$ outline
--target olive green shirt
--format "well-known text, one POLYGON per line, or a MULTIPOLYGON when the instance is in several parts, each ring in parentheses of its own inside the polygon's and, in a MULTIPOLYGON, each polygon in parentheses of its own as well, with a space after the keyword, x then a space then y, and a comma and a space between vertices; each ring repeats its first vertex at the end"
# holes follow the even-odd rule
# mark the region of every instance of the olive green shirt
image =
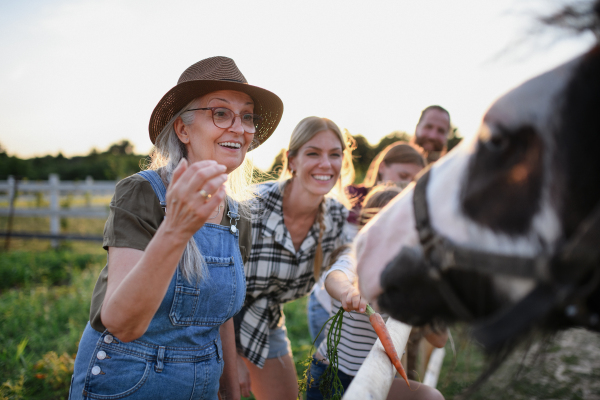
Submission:
MULTIPOLYGON (((164 218, 164 213, 160 205, 159 200, 151 186, 150 182, 140 175, 135 174, 122 180, 116 185, 115 193, 110 203, 110 213, 104 229, 104 235, 103 246, 107 251, 109 247, 120 247, 137 249, 144 251, 146 247, 158 229, 164 218)), ((96 330, 102 333, 105 329, 101 320, 101 310, 107 287, 108 271, 108 262, 102 270, 94 288, 90 310, 90 325, 96 330)), ((243 263, 247 262, 251 248, 251 227, 250 222, 247 218, 241 217, 237 224, 239 231, 239 244, 243 263)), ((230 221, 227 216, 228 208, 227 201, 226 203, 221 225, 230 227, 230 221)))

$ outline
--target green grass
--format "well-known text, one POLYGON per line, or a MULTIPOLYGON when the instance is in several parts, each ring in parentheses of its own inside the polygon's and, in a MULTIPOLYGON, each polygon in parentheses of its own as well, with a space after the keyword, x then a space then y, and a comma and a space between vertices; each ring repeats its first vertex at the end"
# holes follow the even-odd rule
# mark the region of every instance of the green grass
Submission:
MULTIPOLYGON (((88 318, 91 295, 97 276, 105 261, 104 250, 89 254, 64 249, 60 251, 49 250, 38 252, 17 251, 0 253, 0 279, 14 283, 0 292, 0 399, 18 399, 65 398, 68 390, 72 364, 82 330, 88 318)), ((453 332, 457 349, 457 358, 453 357, 449 346, 438 386, 447 399, 452 399, 477 378, 483 364, 483 357, 477 348, 468 341, 466 329, 454 328, 453 332)), ((306 297, 284 305, 286 323, 298 376, 302 376, 311 346, 306 309, 308 301, 306 297)))
POLYGON ((0 297, 0 399, 61 399, 66 397, 72 371, 72 364, 79 339, 88 318, 91 296, 96 279, 103 263, 97 263, 84 270, 75 269, 72 273, 71 284, 62 286, 30 285, 26 288, 5 290, 0 297))
POLYGON ((71 282, 75 272, 83 270, 89 265, 93 263, 100 263, 105 260, 105 255, 80 254, 63 249, 58 251, 36 252, 17 251, 0 253, 0 293, 7 289, 20 287, 27 288, 35 284, 43 284, 46 286, 65 285, 71 282))
POLYGON ((450 341, 445 345, 446 355, 444 359, 441 372, 438 381, 437 389, 443 394, 446 399, 452 399, 456 397, 466 390, 478 377, 483 370, 485 363, 485 357, 481 349, 472 342, 469 337, 467 328, 461 324, 450 328, 455 344, 456 355, 453 354, 452 346, 450 341))
POLYGON ((286 327, 288 331, 288 337, 292 345, 293 358, 296 366, 299 379, 302 376, 304 368, 303 364, 309 354, 312 344, 308 328, 307 307, 308 297, 304 297, 284 305, 284 312, 286 316, 286 327))
MULTIPOLYGON (((44 399, 65 398, 68 390, 73 361, 79 339, 88 317, 91 296, 97 276, 105 261, 105 254, 98 243, 92 255, 72 248, 68 250, 18 251, 0 253, 0 285, 6 285, 0 291, 0 399, 44 399)), ((469 341, 466 328, 459 326, 451 329, 457 346, 455 358, 449 345, 439 381, 438 387, 447 399, 453 399, 476 379, 485 364, 481 351, 469 341)), ((298 376, 302 376, 306 359, 311 347, 306 310, 307 297, 285 304, 286 323, 298 376)), ((573 357, 563 359, 567 363, 577 363, 573 357)), ((562 389, 552 391, 548 389, 546 393, 560 394, 562 389)), ((23 245, 31 248, 32 244, 28 242, 23 245)))

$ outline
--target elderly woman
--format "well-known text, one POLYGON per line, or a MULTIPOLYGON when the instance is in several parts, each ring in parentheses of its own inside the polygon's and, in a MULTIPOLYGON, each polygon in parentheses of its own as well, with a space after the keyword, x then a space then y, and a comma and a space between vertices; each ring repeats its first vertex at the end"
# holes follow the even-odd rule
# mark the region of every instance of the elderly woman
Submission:
MULTIPOLYGON (((325 118, 309 117, 301 121, 293 131, 286 155, 280 180, 261 184, 257 187, 259 203, 258 211, 253 215, 252 228, 252 249, 249 261, 245 266, 248 287, 246 301, 242 310, 235 319, 238 344, 240 380, 243 395, 248 396, 251 390, 257 399, 296 399, 298 394, 297 377, 290 346, 286 333, 283 304, 308 294, 334 249, 348 241, 343 233, 348 211, 341 202, 346 201, 343 194, 344 185, 353 179, 353 170, 351 157, 351 139, 342 133, 335 123, 325 118)), ((339 262, 348 262, 342 257, 339 262)))
POLYGON ((233 323, 231 318, 242 308, 245 292, 244 261, 250 248, 249 221, 238 201, 248 197, 248 171, 243 171, 246 152, 257 147, 271 135, 280 120, 283 109, 282 101, 271 92, 248 84, 232 59, 213 57, 194 64, 181 75, 177 85, 162 98, 152 113, 149 128, 151 141, 156 145, 150 169, 127 178, 118 183, 105 228, 103 247, 108 251, 108 262, 97 282, 93 295, 89 322, 80 341, 70 393, 70 399, 96 398, 115 399, 216 399, 219 391, 227 397, 239 398, 233 323))

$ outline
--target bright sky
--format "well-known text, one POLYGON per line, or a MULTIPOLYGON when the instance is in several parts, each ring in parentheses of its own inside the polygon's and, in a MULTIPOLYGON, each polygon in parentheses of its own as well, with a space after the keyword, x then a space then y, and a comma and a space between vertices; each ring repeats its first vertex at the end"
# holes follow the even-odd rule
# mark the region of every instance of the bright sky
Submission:
POLYGON ((411 0, 365 1, 345 0, 167 1, 145 0, 0 0, 0 143, 9 154, 24 157, 49 154, 86 155, 93 146, 102 151, 115 142, 126 138, 135 144, 136 153, 147 153, 151 147, 147 128, 152 109, 190 64, 214 55, 231 56, 250 83, 271 90, 282 98, 285 109, 280 125, 273 136, 252 154, 259 167, 268 168, 277 152, 287 145, 292 129, 302 118, 313 115, 329 118, 353 134, 362 134, 373 143, 396 129, 413 133, 421 109, 434 103, 446 107, 463 136, 474 135, 484 111, 495 98, 524 81, 581 53, 593 42, 590 35, 551 44, 558 35, 553 31, 533 38, 526 33, 534 26, 533 15, 547 13, 552 2, 513 0, 411 0), (524 38, 527 43, 508 53, 501 51, 524 38))

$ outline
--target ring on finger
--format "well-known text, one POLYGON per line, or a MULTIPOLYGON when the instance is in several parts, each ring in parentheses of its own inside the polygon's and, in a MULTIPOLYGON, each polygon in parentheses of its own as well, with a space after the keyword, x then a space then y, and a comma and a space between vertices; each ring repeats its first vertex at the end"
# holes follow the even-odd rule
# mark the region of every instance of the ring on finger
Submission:
POLYGON ((207 193, 204 189, 201 189, 199 193, 203 198, 204 196, 205 201, 211 198, 212 197, 211 194, 207 193))

